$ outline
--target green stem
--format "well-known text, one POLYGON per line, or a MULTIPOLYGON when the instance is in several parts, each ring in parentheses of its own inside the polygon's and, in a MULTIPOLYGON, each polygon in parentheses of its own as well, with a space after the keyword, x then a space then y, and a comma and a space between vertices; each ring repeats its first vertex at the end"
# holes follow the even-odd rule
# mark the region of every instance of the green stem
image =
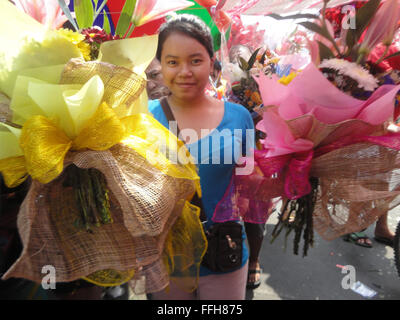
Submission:
POLYGON ((384 59, 389 49, 389 46, 386 46, 385 49, 384 53, 382 55, 377 61, 375 64, 375 65, 379 65, 384 59))
POLYGON ((322 11, 322 19, 323 29, 325 29, 327 34, 329 35, 328 39, 333 45, 339 56, 341 56, 342 55, 339 48, 338 47, 336 42, 332 37, 329 32, 327 27, 326 22, 325 16, 327 4, 330 1, 328 0, 324 0, 324 3, 322 11))
POLYGON ((95 226, 99 227, 100 225, 100 217, 98 216, 98 212, 96 204, 96 195, 94 191, 94 188, 91 175, 89 169, 84 169, 82 174, 83 174, 85 178, 85 185, 83 186, 85 189, 84 193, 85 192, 87 196, 88 204, 89 211, 91 216, 91 221, 95 226))
POLYGON ((22 129, 22 126, 13 122, 10 121, 5 118, 4 118, 0 116, 0 122, 8 125, 15 128, 22 129))
POLYGON ((113 222, 110 211, 110 205, 108 191, 106 181, 102 173, 95 169, 90 169, 90 173, 92 180, 93 189, 95 197, 96 206, 99 213, 102 224, 107 224, 113 222))
POLYGON ((85 226, 86 231, 90 232, 89 216, 87 211, 86 200, 84 196, 84 194, 81 189, 78 189, 77 191, 81 208, 82 217, 84 228, 85 226))
POLYGON ((362 61, 365 55, 365 54, 366 53, 363 52, 359 53, 359 54, 356 61, 357 64, 361 64, 362 61))
POLYGON ((129 38, 133 31, 134 31, 135 25, 132 23, 130 26, 128 31, 125 37, 123 38, 129 38))
POLYGON ((105 6, 107 2, 107 0, 104 0, 95 13, 93 20, 94 21, 96 20, 98 16, 105 6))

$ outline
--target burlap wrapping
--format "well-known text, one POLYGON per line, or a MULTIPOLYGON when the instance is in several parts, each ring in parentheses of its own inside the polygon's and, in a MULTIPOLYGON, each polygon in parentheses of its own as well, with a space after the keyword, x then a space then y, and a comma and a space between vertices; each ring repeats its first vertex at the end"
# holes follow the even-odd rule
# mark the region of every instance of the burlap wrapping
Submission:
MULTIPOLYGON (((160 291, 168 285, 170 273, 177 271, 189 279, 184 285, 186 290, 193 290, 196 285, 200 261, 206 247, 205 237, 200 223, 198 209, 190 207, 187 202, 197 189, 193 179, 174 176, 164 173, 151 164, 130 146, 118 144, 105 151, 69 151, 65 159, 63 173, 50 183, 44 184, 34 181, 20 209, 18 216, 18 227, 23 245, 23 251, 18 259, 4 275, 3 279, 18 277, 29 279, 39 283, 43 280, 42 268, 47 265, 54 266, 56 273, 56 282, 68 282, 82 278, 100 285, 115 285, 131 280, 130 284, 136 293, 160 291), (93 228, 91 233, 77 227, 75 222, 80 214, 74 196, 74 188, 64 183, 66 179, 65 168, 72 164, 84 169, 94 167, 104 174, 110 193, 112 223, 93 228), (176 224, 182 227, 172 228, 176 224)), ((99 75, 104 83, 105 89, 103 101, 122 112, 132 104, 145 87, 145 80, 127 69, 108 64, 96 62, 85 62, 73 59, 66 65, 60 83, 84 83, 94 75, 99 75)))
POLYGON ((376 221, 379 217, 400 204, 400 156, 398 151, 376 145, 366 143, 348 146, 323 155, 314 160, 311 169, 311 175, 319 178, 319 194, 314 213, 314 227, 320 236, 327 240, 331 240, 351 232, 357 232, 369 226, 376 221))
POLYGON ((1 92, 0 95, 0 120, 5 121, 3 120, 10 121, 12 120, 12 112, 10 108, 9 109, 10 102, 9 98, 3 94, 1 92))
POLYGON ((57 282, 69 282, 103 269, 114 269, 124 271, 134 269, 137 277, 141 277, 146 281, 143 291, 148 292, 159 291, 167 285, 169 280, 167 269, 161 264, 165 240, 170 229, 182 212, 184 201, 195 191, 194 184, 188 180, 169 177, 153 167, 133 150, 122 145, 116 145, 108 151, 102 152, 90 151, 71 153, 66 161, 66 165, 73 163, 80 168, 96 168, 104 173, 111 193, 113 223, 94 229, 94 234, 75 228, 74 221, 79 215, 74 200, 74 190, 63 186, 65 174, 48 184, 33 183, 18 215, 18 226, 24 248, 21 256, 5 275, 4 279, 12 277, 23 277, 40 283, 43 277, 42 266, 49 265, 55 266, 57 282))
POLYGON ((104 84, 104 90, 103 101, 107 103, 111 108, 116 109, 124 108, 128 109, 140 95, 146 87, 146 81, 141 77, 126 68, 102 62, 92 61, 85 62, 77 58, 75 59, 71 59, 65 66, 60 82, 60 84, 84 84, 91 78, 96 75, 99 75, 104 84))
MULTIPOLYGON (((400 142, 390 148, 370 143, 357 143, 346 146, 315 157, 312 162, 310 176, 319 178, 319 189, 313 217, 314 228, 319 235, 326 240, 332 240, 342 235, 359 231, 371 225, 381 216, 400 203, 399 167, 400 163, 399 153, 400 147, 400 142)), ((339 143, 343 140, 356 136, 368 135, 373 136, 380 136, 386 133, 386 125, 371 125, 363 121, 351 119, 338 124, 329 125, 323 124, 315 119, 315 117, 306 116, 288 122, 292 130, 297 127, 298 134, 314 142, 318 149, 331 144, 339 143), (307 121, 313 124, 305 125, 307 121), (298 126, 302 121, 304 126, 298 126)))
MULTIPOLYGON (((386 132, 385 125, 375 126, 359 120, 349 120, 336 124, 329 125, 319 122, 314 116, 306 115, 286 122, 295 138, 303 138, 314 142, 315 150, 311 165, 309 176, 319 178, 318 196, 313 215, 314 230, 325 240, 332 240, 342 235, 359 231, 373 224, 379 217, 400 204, 400 141, 391 142, 391 148, 371 143, 351 143, 363 136, 383 136, 386 132), (341 143, 350 141, 350 145, 345 146, 341 143)), ((255 170, 251 176, 236 176, 237 184, 241 186, 238 192, 241 197, 260 201, 280 197, 285 198, 285 173, 272 176, 258 174, 259 170, 255 170)), ((278 172, 281 164, 273 158, 261 158, 256 161, 256 165, 262 166, 270 172, 278 172)))

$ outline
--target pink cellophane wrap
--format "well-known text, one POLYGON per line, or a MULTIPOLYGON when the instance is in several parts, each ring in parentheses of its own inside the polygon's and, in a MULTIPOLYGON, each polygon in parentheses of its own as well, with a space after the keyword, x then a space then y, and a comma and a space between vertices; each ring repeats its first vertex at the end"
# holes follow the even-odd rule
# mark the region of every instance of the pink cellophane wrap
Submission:
MULTIPOLYGON (((385 123, 391 119, 394 109, 394 98, 400 86, 386 85, 377 89, 368 100, 364 101, 356 99, 340 91, 324 78, 315 66, 309 65, 287 86, 278 84, 275 79, 270 79, 261 75, 257 80, 259 84, 265 108, 263 120, 256 126, 268 135, 263 141, 263 150, 256 150, 253 159, 256 170, 252 174, 234 177, 234 188, 221 203, 233 202, 239 216, 245 217, 252 201, 265 203, 276 197, 296 199, 310 193, 309 177, 315 177, 319 179, 318 196, 314 212, 314 228, 323 239, 331 240, 348 233, 358 231, 371 225, 382 215, 400 203, 400 175, 397 171, 400 167, 400 133, 387 133, 385 123)), ((263 223, 262 219, 268 219, 268 210, 262 215, 258 215, 259 223, 263 223)))
POLYGON ((230 184, 222 200, 218 204, 214 212, 212 220, 214 222, 224 222, 226 221, 244 219, 242 220, 249 223, 260 224, 265 223, 269 217, 273 202, 270 198, 261 197, 257 198, 252 196, 256 192, 263 188, 263 182, 257 174, 251 174, 253 175, 245 176, 237 175, 232 177, 230 184), (246 177, 246 181, 242 181, 242 177, 246 177))
POLYGON ((287 86, 277 83, 276 78, 269 78, 262 74, 256 80, 259 86, 264 107, 272 105, 278 106, 278 112, 281 118, 285 120, 293 119, 308 114, 312 114, 320 121, 325 124, 336 124, 340 122, 352 119, 359 119, 374 125, 382 124, 392 116, 394 107, 393 100, 400 86, 384 85, 378 88, 367 101, 354 98, 341 91, 329 82, 316 67, 311 63, 290 82, 287 86))

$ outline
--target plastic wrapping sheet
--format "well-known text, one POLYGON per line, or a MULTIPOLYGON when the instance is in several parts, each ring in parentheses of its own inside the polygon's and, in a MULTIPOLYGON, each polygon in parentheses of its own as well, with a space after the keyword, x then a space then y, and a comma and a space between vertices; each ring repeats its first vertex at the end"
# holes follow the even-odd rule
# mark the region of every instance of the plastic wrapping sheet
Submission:
MULTIPOLYGON (((308 9, 321 9, 323 6, 323 0, 270 0, 266 1, 260 0, 227 0, 222 10, 226 10, 230 14, 236 13, 243 14, 263 15, 271 13, 284 14, 293 13, 308 9)), ((334 7, 348 3, 355 2, 347 0, 333 0, 328 3, 327 7, 334 7)))

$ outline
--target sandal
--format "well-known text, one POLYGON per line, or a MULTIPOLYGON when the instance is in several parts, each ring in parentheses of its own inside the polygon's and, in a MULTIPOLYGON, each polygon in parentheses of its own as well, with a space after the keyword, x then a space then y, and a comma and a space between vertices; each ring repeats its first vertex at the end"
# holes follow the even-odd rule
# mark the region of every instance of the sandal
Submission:
POLYGON ((374 237, 375 241, 376 241, 383 244, 387 245, 393 248, 394 244, 394 240, 392 239, 380 236, 376 236, 374 237))
POLYGON ((372 244, 366 243, 365 240, 366 240, 370 238, 363 232, 355 232, 345 235, 343 238, 344 241, 351 242, 357 245, 368 248, 372 248, 372 244), (365 242, 360 242, 360 240, 364 240, 364 241, 365 242))
POLYGON ((261 268, 256 268, 258 269, 253 269, 248 271, 248 276, 246 288, 249 289, 255 289, 260 286, 261 282, 261 275, 257 281, 251 282, 249 281, 250 275, 255 274, 261 274, 262 270, 261 268))

